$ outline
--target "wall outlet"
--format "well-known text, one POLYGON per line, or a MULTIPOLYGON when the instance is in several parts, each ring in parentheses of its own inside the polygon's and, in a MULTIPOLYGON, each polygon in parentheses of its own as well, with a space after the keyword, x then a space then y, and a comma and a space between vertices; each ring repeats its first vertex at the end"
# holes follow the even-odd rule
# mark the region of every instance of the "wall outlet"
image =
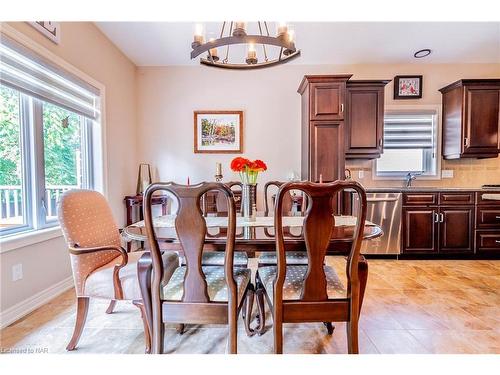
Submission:
POLYGON ((12 281, 17 281, 22 279, 23 277, 23 273, 22 264, 16 264, 12 266, 12 281))
POLYGON ((442 170, 441 174, 442 176, 442 178, 453 178, 454 176, 454 170, 450 169, 452 170, 442 170))
POLYGON ((359 179, 363 179, 364 177, 364 169, 363 171, 362 169, 358 171, 358 177, 359 179))

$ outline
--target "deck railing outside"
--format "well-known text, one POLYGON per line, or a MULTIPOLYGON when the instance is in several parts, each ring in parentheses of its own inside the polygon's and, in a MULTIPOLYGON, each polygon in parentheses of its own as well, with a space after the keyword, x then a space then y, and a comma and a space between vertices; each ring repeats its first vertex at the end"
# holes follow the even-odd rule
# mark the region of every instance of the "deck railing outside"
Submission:
MULTIPOLYGON (((23 224, 23 201, 22 186, 14 186, 0 185, 0 228, 16 225, 23 224)), ((61 195, 66 191, 79 186, 67 185, 50 185, 46 187, 45 194, 45 203, 47 218, 48 219, 57 217, 57 204, 61 195)))

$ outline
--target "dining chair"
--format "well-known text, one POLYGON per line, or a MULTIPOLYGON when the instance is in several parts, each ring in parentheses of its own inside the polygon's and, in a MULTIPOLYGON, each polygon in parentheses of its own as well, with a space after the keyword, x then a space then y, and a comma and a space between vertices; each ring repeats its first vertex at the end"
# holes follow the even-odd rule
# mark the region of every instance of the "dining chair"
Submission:
POLYGON ((367 207, 365 190, 358 182, 337 181, 330 183, 296 182, 286 183, 280 187, 276 199, 275 216, 276 244, 278 260, 277 265, 258 268, 255 281, 262 287, 273 318, 274 349, 275 353, 283 353, 283 323, 318 322, 329 323, 339 321, 347 321, 348 353, 358 353, 358 322, 366 280, 367 272, 360 278, 360 249, 363 236, 367 207), (333 268, 325 264, 325 258, 331 238, 336 236, 334 212, 332 196, 345 189, 351 189, 358 194, 360 205, 350 251, 346 261, 346 270, 347 286, 345 287, 333 268), (283 223, 283 206, 286 195, 290 190, 300 190, 308 196, 308 205, 303 224, 304 237, 308 259, 308 265, 291 265, 286 263, 283 223))
MULTIPOLYGON (((264 189, 265 210, 263 215, 268 216, 274 212, 276 197, 271 196, 270 188, 273 187, 278 189, 286 182, 276 181, 270 181, 265 184, 264 189), (270 210, 270 204, 272 205, 270 210)), ((286 260, 287 264, 307 264, 308 259, 305 251, 290 251, 286 253, 286 260)), ((277 261, 277 257, 276 252, 262 252, 258 258, 258 266, 276 265, 277 261)), ((283 212, 287 217, 292 211, 294 203, 292 192, 290 191, 284 195, 283 202, 283 212)), ((301 237, 303 233, 294 233, 290 228, 286 227, 283 229, 285 235, 291 237, 301 237)), ((305 211, 306 201, 306 197, 303 197, 303 202, 299 213, 303 213, 305 211)), ((274 234, 266 227, 264 230, 265 235, 269 237, 274 237, 274 234)))
MULTIPOLYGON (((211 252, 204 252, 202 258, 202 265, 211 266, 223 266, 225 257, 224 253, 215 251, 211 252)), ((216 195, 216 206, 217 214, 227 215, 228 209, 226 196, 217 192, 216 195)), ((234 257, 234 265, 240 267, 248 267, 248 257, 246 252, 236 251, 234 257)), ((237 181, 223 183, 233 192, 238 190, 242 191, 242 183, 237 181)), ((215 235, 207 231, 207 237, 218 238, 227 236, 227 228, 219 228, 217 233, 215 235)), ((185 258, 181 256, 182 265, 185 265, 185 258)))
MULTIPOLYGON (((151 250, 150 254, 144 254, 139 263, 139 280, 146 310, 146 314, 152 334, 152 353, 162 353, 164 342, 164 323, 187 324, 227 324, 229 329, 228 348, 230 353, 237 353, 237 319, 241 310, 246 307, 251 313, 253 301, 253 285, 250 281, 251 273, 250 269, 242 267, 234 267, 234 252, 236 221, 235 203, 230 188, 220 183, 204 183, 188 186, 171 183, 154 183, 147 188, 144 198, 145 227, 151 250), (159 190, 170 192, 178 202, 178 210, 175 222, 176 233, 183 253, 186 259, 186 264, 177 268, 169 281, 165 282, 162 276, 165 271, 161 261, 160 247, 155 233, 151 207, 152 194, 159 190), (226 197, 228 210, 227 239, 225 249, 224 266, 202 266, 202 257, 207 228, 200 205, 200 198, 205 192, 215 190, 226 197), (151 271, 153 276, 149 278, 151 271)), ((246 313, 244 321, 249 336, 250 313, 246 313)))
MULTIPOLYGON (((58 208, 58 218, 69 250, 77 300, 77 312, 75 328, 71 339, 66 349, 70 351, 75 349, 82 333, 87 317, 90 297, 111 300, 106 313, 112 313, 117 301, 130 301, 140 309, 144 327, 146 348, 149 352, 150 336, 137 277, 137 262, 145 251, 139 251, 128 253, 121 245, 119 230, 115 222, 110 208, 104 196, 98 192, 90 190, 74 189, 66 192, 61 197, 58 208)), ((177 252, 165 252, 160 259, 164 271, 162 275, 164 283, 168 281, 179 263, 177 252)))

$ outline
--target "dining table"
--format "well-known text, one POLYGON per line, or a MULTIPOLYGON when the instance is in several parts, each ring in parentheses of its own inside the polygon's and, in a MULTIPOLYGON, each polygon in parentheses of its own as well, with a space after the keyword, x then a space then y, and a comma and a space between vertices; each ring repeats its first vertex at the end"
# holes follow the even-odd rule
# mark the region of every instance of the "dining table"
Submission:
MULTIPOLYGON (((238 215, 236 223, 235 251, 245 251, 249 253, 268 251, 275 251, 274 222, 274 216, 265 216, 263 212, 257 212, 256 216, 252 221, 238 215)), ((346 254, 350 250, 357 218, 353 216, 340 215, 334 217, 335 224, 328 249, 326 254, 346 254)), ((207 227, 207 234, 205 240, 204 250, 224 251, 226 244, 228 219, 223 212, 204 216, 207 227)), ((284 238, 286 251, 296 251, 305 250, 305 241, 302 232, 302 227, 305 217, 300 213, 292 213, 283 216, 284 238)), ((175 231, 175 214, 170 214, 153 217, 153 225, 160 247, 165 250, 182 250, 175 231)), ((144 242, 147 249, 148 243, 144 219, 125 227, 122 233, 123 238, 127 241, 139 241, 144 242)), ((365 221, 363 236, 363 240, 372 240, 383 235, 382 229, 377 225, 369 221, 365 221)))

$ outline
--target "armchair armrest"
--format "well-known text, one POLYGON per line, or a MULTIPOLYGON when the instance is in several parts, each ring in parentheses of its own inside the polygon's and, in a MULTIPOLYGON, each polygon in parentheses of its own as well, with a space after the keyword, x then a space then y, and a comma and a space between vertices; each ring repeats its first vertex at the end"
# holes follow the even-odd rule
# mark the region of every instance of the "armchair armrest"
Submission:
POLYGON ((69 252, 74 255, 79 255, 90 254, 102 251, 114 251, 118 252, 121 256, 122 260, 120 264, 115 265, 113 272, 113 280, 115 299, 123 299, 123 291, 121 283, 119 276, 119 270, 125 266, 128 262, 128 254, 126 250, 119 246, 108 246, 90 247, 82 248, 76 243, 69 247, 69 252))

